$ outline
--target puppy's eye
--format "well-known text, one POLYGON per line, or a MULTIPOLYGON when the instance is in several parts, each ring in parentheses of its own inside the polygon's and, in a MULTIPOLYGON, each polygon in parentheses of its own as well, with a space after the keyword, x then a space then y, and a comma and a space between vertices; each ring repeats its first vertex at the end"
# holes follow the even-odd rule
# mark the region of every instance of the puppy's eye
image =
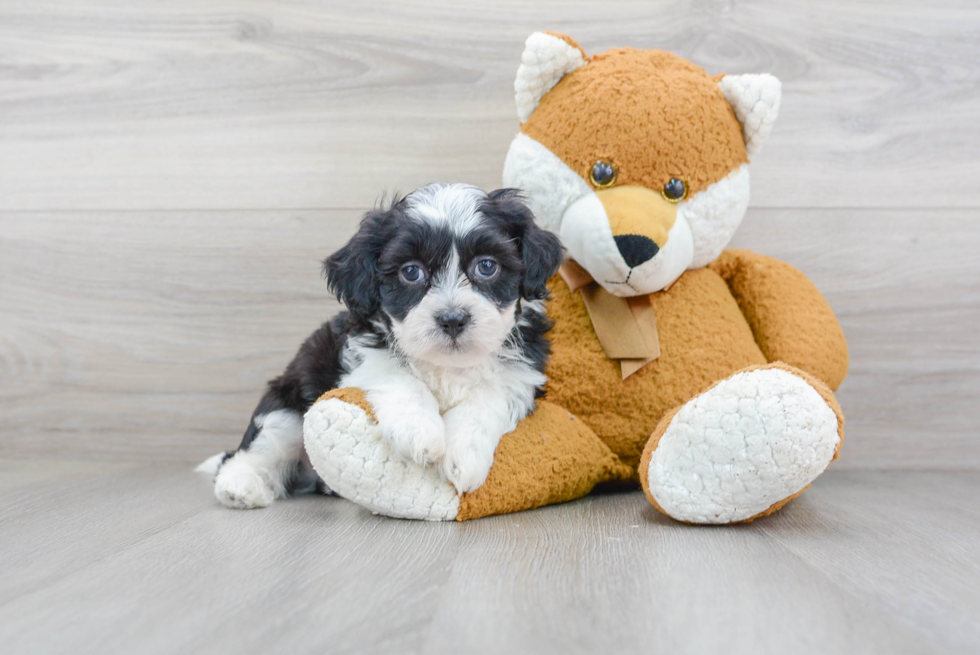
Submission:
POLYGON ((661 192, 663 196, 668 202, 675 203, 679 202, 685 198, 688 191, 685 183, 681 180, 673 177, 670 181, 665 184, 661 192))
POLYGON ((602 188, 607 187, 613 184, 616 180, 618 176, 618 171, 612 164, 600 160, 594 164, 590 173, 590 178, 593 185, 602 188))
POLYGON ((476 260, 473 267, 473 271, 476 277, 485 280, 495 278, 499 270, 499 265, 493 258, 485 257, 476 260))
POLYGON ((417 284, 424 281, 426 277, 426 272, 424 268, 421 264, 415 262, 411 262, 402 266, 399 270, 399 276, 402 281, 408 284, 417 284))

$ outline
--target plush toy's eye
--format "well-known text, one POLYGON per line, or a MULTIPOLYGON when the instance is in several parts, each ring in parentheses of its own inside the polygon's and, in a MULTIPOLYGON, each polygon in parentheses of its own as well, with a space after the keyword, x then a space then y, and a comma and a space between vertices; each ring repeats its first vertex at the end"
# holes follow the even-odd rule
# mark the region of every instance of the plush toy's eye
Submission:
POLYGON ((410 262, 403 265, 399 270, 399 276, 404 283, 412 285, 418 284, 425 281, 427 274, 424 267, 419 262, 410 262))
POLYGON ((473 266, 473 273, 475 276, 484 280, 489 280, 495 278, 499 270, 499 266, 496 260, 490 257, 484 257, 476 260, 473 266))
POLYGON ((590 175, 591 182, 594 186, 602 188, 610 186, 616 181, 618 174, 617 170, 611 163, 599 160, 593 166, 590 175))
POLYGON ((679 202, 685 198, 687 194, 687 188, 685 183, 681 180, 673 177, 669 182, 665 184, 661 192, 663 196, 668 202, 675 203, 679 202))

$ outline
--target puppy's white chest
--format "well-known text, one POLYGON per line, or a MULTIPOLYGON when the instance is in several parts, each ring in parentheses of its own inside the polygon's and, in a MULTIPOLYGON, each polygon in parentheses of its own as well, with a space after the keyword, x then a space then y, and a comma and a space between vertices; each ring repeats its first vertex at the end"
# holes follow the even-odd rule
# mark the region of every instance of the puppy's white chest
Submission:
POLYGON ((488 366, 479 366, 461 369, 451 368, 420 366, 412 366, 414 375, 428 387, 439 404, 440 413, 444 413, 450 409, 467 400, 472 395, 474 391, 492 385, 492 372, 488 366))

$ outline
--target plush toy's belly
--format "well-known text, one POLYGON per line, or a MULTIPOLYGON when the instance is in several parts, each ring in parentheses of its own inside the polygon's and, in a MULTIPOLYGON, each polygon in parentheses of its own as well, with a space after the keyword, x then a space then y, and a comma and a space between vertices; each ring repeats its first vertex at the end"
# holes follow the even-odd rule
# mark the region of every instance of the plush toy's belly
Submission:
POLYGON ((607 358, 596 336, 580 293, 571 291, 557 275, 549 283, 552 294, 547 313, 556 324, 549 334, 553 351, 548 367, 547 399, 563 406, 588 424, 621 459, 635 469, 647 440, 663 415, 714 383, 745 367, 766 362, 736 302, 723 279, 711 269, 703 268, 687 272, 666 291, 650 295, 656 316, 661 356, 623 381, 618 362, 607 358))

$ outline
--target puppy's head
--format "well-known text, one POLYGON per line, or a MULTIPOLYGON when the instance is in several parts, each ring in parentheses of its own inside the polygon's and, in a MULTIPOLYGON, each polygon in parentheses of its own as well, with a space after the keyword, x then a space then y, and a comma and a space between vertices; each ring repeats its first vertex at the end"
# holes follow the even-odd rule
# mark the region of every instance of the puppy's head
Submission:
POLYGON ((470 185, 430 185, 419 189, 385 209, 368 212, 352 240, 323 263, 330 288, 358 319, 367 324, 384 324, 400 350, 410 357, 442 366, 464 367, 473 365, 500 348, 516 325, 519 299, 536 300, 547 296, 546 282, 562 262, 562 251, 558 237, 539 228, 516 190, 504 189, 488 193, 470 185))

